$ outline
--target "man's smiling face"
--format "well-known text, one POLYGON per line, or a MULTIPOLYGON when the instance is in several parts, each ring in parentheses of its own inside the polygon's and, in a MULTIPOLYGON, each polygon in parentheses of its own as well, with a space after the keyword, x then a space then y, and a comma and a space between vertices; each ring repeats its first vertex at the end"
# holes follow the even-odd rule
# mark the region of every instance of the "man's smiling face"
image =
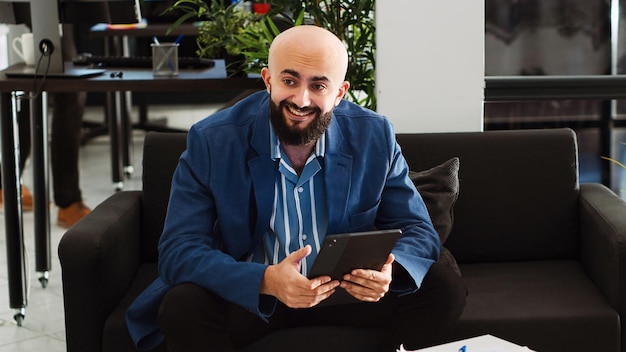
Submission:
POLYGON ((271 103, 270 118, 280 140, 285 143, 295 145, 307 144, 315 141, 327 129, 334 108, 342 99, 350 84, 344 80, 347 63, 347 56, 344 45, 331 33, 317 27, 309 26, 302 26, 290 29, 287 34, 279 36, 272 45, 268 67, 263 69, 262 75, 270 95, 271 103))

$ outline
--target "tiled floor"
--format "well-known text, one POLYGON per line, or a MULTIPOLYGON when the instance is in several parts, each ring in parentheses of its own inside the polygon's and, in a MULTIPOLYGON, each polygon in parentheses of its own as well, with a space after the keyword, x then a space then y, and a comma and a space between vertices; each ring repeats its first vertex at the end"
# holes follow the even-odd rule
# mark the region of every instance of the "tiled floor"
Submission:
MULTIPOLYGON (((66 350, 65 345, 64 319, 62 293, 61 270, 56 250, 58 243, 65 230, 55 225, 57 208, 51 207, 51 253, 52 265, 49 275, 48 286, 44 289, 38 280, 38 275, 35 271, 33 227, 33 213, 24 213, 24 235, 27 254, 27 272, 29 276, 26 313, 22 326, 18 327, 13 317, 15 311, 10 308, 9 299, 6 244, 4 226, 4 217, 0 215, 0 352, 33 351, 62 352, 66 350)), ((92 208, 115 192, 110 175, 110 157, 108 139, 105 135, 91 140, 82 147, 80 156, 81 184, 84 201, 92 208)), ((150 118, 167 117, 168 125, 187 129, 190 124, 216 110, 216 105, 196 106, 178 106, 173 107, 150 108, 150 118)), ((124 190, 139 189, 141 180, 141 155, 144 132, 135 130, 133 134, 133 159, 134 173, 124 184, 124 190)), ((101 121, 101 110, 89 108, 85 120, 101 121)), ((23 176, 23 183, 28 186, 33 182, 28 165, 23 176)))

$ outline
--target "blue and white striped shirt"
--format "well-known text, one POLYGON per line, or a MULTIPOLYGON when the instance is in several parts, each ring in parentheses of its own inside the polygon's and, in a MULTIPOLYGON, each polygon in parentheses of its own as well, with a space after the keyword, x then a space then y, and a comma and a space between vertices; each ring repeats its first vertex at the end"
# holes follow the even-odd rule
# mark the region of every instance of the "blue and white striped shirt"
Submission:
POLYGON ((325 133, 318 139, 314 150, 307 160, 300 176, 296 173, 287 157, 282 157, 283 152, 279 141, 272 128, 270 128, 271 157, 278 165, 274 186, 274 204, 268 232, 263 241, 263 248, 259 248, 252 256, 251 261, 269 264, 277 264, 292 252, 310 244, 313 249, 312 253, 302 261, 301 273, 306 276, 319 251, 327 230, 328 220, 328 214, 322 164, 326 143, 325 133))

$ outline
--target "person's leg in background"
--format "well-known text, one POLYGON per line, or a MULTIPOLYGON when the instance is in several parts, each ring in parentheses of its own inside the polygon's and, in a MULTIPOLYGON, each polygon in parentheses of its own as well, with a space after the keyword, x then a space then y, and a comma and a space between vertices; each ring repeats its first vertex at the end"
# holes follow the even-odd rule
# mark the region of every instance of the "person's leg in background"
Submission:
MULTIPOLYGON (((57 219, 57 225, 68 228, 88 214, 91 210, 83 203, 79 180, 79 153, 82 131, 82 120, 86 103, 86 92, 76 93, 56 93, 53 97, 54 105, 52 122, 51 159, 54 201, 59 208, 57 219)), ((77 55, 73 35, 73 29, 71 24, 63 24, 62 52, 64 61, 70 60, 77 55)))

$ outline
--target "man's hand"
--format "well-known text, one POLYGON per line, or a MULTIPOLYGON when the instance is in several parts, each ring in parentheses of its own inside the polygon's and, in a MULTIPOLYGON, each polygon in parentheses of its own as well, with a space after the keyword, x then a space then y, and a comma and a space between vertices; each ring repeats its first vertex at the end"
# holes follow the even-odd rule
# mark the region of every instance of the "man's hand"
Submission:
POLYGON ((395 259, 394 254, 390 254, 386 262, 380 271, 364 269, 358 269, 352 270, 350 274, 345 274, 340 286, 353 296, 361 301, 370 302, 377 302, 388 292, 392 279, 392 264, 395 259))
POLYGON ((300 273, 301 260, 310 254, 313 249, 308 245, 292 253, 279 263, 275 265, 270 265, 265 271, 261 285, 261 293, 274 296, 290 308, 306 308, 314 306, 331 295, 339 284, 337 280, 331 281, 330 276, 323 276, 316 278, 310 280, 300 273))

